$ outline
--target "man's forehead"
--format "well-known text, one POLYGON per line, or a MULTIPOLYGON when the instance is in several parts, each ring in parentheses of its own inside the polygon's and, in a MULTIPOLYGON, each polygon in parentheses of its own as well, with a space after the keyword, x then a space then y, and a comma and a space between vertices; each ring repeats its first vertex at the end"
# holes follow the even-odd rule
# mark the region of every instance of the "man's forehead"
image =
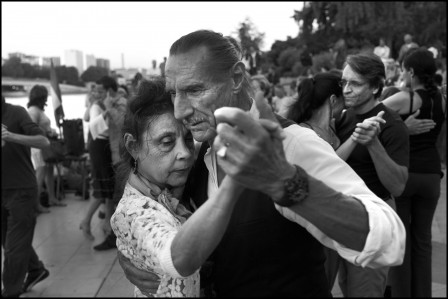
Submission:
POLYGON ((342 74, 342 78, 345 79, 363 79, 363 76, 354 71, 350 66, 350 65, 347 64, 344 68, 342 74))
POLYGON ((167 86, 173 87, 171 85, 180 83, 179 81, 190 84, 195 84, 203 82, 205 74, 209 68, 209 62, 207 53, 207 49, 204 47, 198 47, 200 48, 195 48, 187 52, 173 55, 169 56, 165 69, 166 81, 167 86))
POLYGON ((206 47, 200 46, 201 47, 196 47, 184 53, 174 54, 176 55, 170 55, 167 60, 166 67, 166 72, 170 73, 171 72, 176 72, 185 68, 189 68, 193 67, 195 68, 199 68, 205 65, 208 65, 209 61, 208 56, 208 51, 206 47))

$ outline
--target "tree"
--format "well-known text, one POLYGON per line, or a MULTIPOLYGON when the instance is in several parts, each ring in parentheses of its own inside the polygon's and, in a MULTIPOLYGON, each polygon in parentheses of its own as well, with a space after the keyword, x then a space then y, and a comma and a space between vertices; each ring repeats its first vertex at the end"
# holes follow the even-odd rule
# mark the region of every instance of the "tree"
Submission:
POLYGON ((17 78, 23 77, 24 73, 23 67, 22 66, 21 59, 17 57, 12 57, 6 61, 2 67, 2 76, 6 76, 10 77, 17 78))
POLYGON ((266 33, 260 33, 250 19, 246 17, 245 21, 241 22, 237 31, 239 41, 242 47, 244 53, 248 52, 251 46, 256 50, 260 50, 260 49, 263 44, 263 40, 266 33))
POLYGON ((90 66, 87 70, 82 73, 81 76, 82 81, 87 82, 95 82, 101 78, 101 77, 109 75, 108 74, 108 70, 104 68, 95 66, 90 66))
POLYGON ((309 48, 316 52, 324 51, 333 45, 339 38, 344 38, 349 48, 359 49, 377 44, 380 37, 384 37, 387 45, 391 46, 392 56, 397 57, 399 48, 403 43, 404 34, 409 33, 413 35, 415 41, 421 45, 426 45, 430 43, 441 44, 446 48, 446 2, 325 2, 311 1, 305 3, 302 11, 295 11, 293 17, 299 26, 299 33, 300 39, 309 44, 309 48))

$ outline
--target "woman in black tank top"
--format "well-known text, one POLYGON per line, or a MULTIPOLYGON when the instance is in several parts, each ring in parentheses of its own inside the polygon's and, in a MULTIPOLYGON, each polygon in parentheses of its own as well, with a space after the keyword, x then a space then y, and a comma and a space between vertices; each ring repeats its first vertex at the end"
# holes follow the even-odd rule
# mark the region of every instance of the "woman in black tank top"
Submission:
POLYGON ((389 281, 391 285, 392 297, 431 297, 432 281, 431 257, 432 253, 431 242, 431 230, 432 222, 440 194, 441 168, 440 156, 435 145, 445 117, 445 103, 434 81, 434 77, 436 69, 435 61, 431 52, 425 49, 417 49, 406 56, 403 62, 403 75, 411 84, 411 92, 400 92, 386 99, 383 103, 399 113, 410 130, 410 158, 409 177, 403 194, 396 199, 397 212, 405 226, 407 234, 405 254, 403 264, 397 267, 392 267, 389 273, 389 281), (424 120, 428 125, 424 132, 415 131, 411 130, 413 118, 424 120))

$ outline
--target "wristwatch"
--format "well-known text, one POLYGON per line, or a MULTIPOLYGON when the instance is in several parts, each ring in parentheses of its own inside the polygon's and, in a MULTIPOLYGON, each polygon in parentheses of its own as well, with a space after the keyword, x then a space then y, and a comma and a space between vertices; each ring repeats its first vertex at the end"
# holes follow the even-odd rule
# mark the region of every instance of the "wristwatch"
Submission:
POLYGON ((283 197, 279 201, 275 201, 278 205, 287 207, 292 205, 298 203, 302 202, 309 194, 308 189, 308 180, 306 172, 303 169, 296 165, 294 165, 296 170, 294 174, 291 178, 284 180, 284 193, 283 197))

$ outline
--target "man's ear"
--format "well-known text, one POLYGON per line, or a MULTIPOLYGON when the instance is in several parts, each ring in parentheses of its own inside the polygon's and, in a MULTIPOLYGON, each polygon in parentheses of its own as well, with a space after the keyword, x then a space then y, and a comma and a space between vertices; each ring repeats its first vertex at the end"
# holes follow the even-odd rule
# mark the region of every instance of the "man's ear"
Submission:
POLYGON ((337 100, 337 96, 334 94, 333 93, 330 97, 330 105, 333 107, 335 104, 337 100))
POLYGON ((125 133, 124 138, 123 136, 124 145, 126 149, 131 155, 135 159, 137 155, 137 149, 138 145, 136 140, 135 139, 132 134, 128 133, 125 133))
POLYGON ((240 61, 237 61, 232 68, 232 77, 234 85, 233 86, 232 90, 234 94, 238 94, 240 92, 243 85, 244 78, 245 72, 246 72, 244 63, 240 61))

